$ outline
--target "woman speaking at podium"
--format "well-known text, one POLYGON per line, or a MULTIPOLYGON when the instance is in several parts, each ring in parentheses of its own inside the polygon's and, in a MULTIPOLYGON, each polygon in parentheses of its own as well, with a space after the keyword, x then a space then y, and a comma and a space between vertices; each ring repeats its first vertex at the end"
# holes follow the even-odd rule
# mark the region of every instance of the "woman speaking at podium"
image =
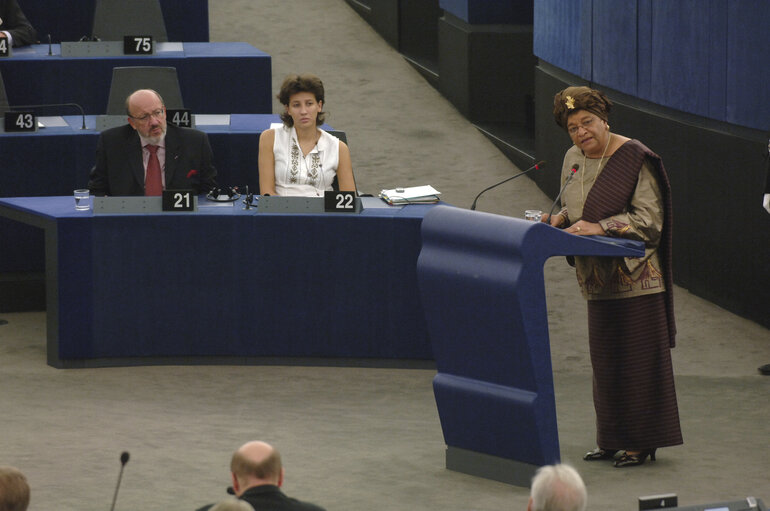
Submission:
POLYGON ((616 468, 642 465, 648 457, 654 461, 657 448, 682 444, 670 349, 674 346, 675 332, 672 297, 671 250, 672 216, 669 181, 659 156, 638 141, 611 132, 607 117, 613 104, 602 92, 586 87, 568 87, 555 95, 553 114, 558 125, 566 130, 573 144, 564 157, 561 183, 567 183, 562 196, 562 211, 544 220, 575 235, 602 235, 644 241, 646 255, 637 258, 575 257, 577 279, 588 305, 589 348, 593 370, 593 389, 597 428, 597 448, 584 455, 585 460, 613 460, 616 468), (576 165, 578 172, 567 181, 576 165))
POLYGON ((325 190, 331 190, 336 175, 340 191, 356 191, 348 145, 318 127, 324 123, 324 89, 322 81, 312 74, 289 75, 285 80, 277 97, 286 109, 281 115, 283 126, 262 132, 259 141, 259 172, 260 194, 265 195, 294 196, 323 196, 325 190))

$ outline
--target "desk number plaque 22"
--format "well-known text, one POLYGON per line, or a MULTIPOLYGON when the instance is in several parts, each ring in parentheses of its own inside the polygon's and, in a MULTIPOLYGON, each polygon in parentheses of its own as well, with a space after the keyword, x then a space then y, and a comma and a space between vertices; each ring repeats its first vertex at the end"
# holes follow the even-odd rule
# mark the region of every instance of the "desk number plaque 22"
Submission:
POLYGON ((355 192, 345 191, 325 191, 324 196, 324 208, 325 212, 332 212, 355 213, 355 192))

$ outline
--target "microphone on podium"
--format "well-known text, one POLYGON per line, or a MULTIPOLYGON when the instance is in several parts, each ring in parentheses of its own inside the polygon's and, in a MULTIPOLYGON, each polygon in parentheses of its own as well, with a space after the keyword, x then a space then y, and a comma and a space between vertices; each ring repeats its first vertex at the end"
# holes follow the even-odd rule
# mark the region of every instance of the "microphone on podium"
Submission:
POLYGON ((110 511, 114 511, 117 497, 119 488, 121 483, 122 475, 125 466, 129 460, 130 456, 129 452, 123 451, 120 457, 121 466, 117 483, 110 511))
POLYGON ((475 210, 477 201, 481 195, 487 191, 503 184, 507 182, 530 172, 534 170, 538 170, 544 168, 546 161, 540 161, 528 169, 520 173, 508 178, 489 187, 481 191, 476 197, 471 205, 470 210, 475 210))
POLYGON ((557 196, 554 201, 549 211, 549 215, 548 222, 550 226, 550 219, 553 214, 554 209, 558 203, 561 196, 574 175, 575 175, 579 168, 579 164, 575 163, 571 168, 571 172, 565 182, 557 196))

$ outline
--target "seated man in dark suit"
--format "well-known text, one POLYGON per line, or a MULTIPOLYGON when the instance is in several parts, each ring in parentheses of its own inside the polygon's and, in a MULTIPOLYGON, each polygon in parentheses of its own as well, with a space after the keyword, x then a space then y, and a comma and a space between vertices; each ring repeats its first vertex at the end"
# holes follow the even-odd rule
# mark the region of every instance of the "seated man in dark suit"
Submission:
POLYGON ((9 39, 13 46, 21 46, 33 44, 37 41, 37 36, 36 31, 27 19, 18 4, 16 0, 0 0, 0 38, 5 38, 9 39))
MULTIPOLYGON (((280 488, 283 482, 284 474, 280 455, 277 450, 267 443, 259 441, 252 441, 243 445, 233 454, 230 467, 233 486, 231 491, 240 499, 249 503, 257 511, 325 511, 321 507, 289 497, 282 492, 280 488)), ((209 505, 198 510, 205 511, 211 510, 213 506, 209 505)))
POLYGON ((193 190, 195 194, 207 193, 216 187, 216 170, 213 164, 213 156, 207 135, 200 131, 167 124, 165 106, 161 97, 157 92, 149 89, 141 89, 131 94, 125 101, 129 124, 106 130, 99 137, 96 154, 96 162, 91 171, 88 187, 94 195, 126 196, 147 195, 161 195, 163 190, 193 190))

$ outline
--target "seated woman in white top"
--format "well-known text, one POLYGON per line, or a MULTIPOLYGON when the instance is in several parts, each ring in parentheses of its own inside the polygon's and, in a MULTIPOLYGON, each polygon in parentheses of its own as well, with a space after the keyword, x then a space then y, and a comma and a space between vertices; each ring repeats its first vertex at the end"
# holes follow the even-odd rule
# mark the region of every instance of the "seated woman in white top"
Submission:
POLYGON ((322 81, 314 75, 289 75, 285 80, 277 97, 286 109, 281 115, 284 126, 264 131, 259 138, 259 174, 260 194, 265 195, 296 196, 323 196, 325 190, 332 190, 332 184, 336 175, 340 191, 356 191, 350 155, 346 144, 318 127, 324 122, 324 90, 322 81))

